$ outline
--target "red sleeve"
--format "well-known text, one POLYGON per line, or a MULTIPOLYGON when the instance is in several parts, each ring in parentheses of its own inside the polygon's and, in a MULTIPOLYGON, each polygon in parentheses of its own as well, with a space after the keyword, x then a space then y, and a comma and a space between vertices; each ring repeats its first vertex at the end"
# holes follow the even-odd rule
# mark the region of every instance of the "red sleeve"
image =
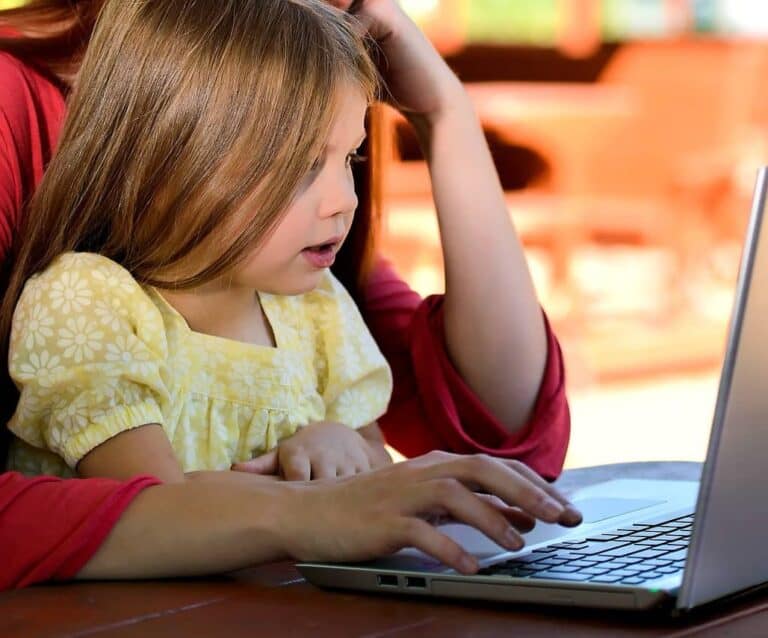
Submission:
POLYGON ((123 512, 143 489, 159 483, 157 479, 150 477, 138 477, 125 483, 108 479, 62 479, 51 477, 25 477, 17 473, 0 474, 0 565, 0 590, 22 587, 47 580, 65 580, 73 578, 95 553, 117 522, 123 512))
POLYGON ((65 112, 65 101, 59 89, 47 78, 8 54, 0 51, 0 265, 5 259, 19 224, 22 208, 42 178, 43 172, 54 150, 65 112))
POLYGON ((367 286, 363 311, 367 324, 393 370, 394 384, 393 396, 388 411, 379 421, 388 443, 407 456, 415 456, 434 449, 441 449, 458 453, 487 453, 524 462, 548 479, 555 479, 562 469, 570 432, 570 416, 565 390, 565 376, 560 346, 545 317, 548 343, 548 357, 538 397, 530 420, 518 433, 510 435, 461 378, 449 359, 444 341, 442 296, 432 296, 423 300, 396 274, 388 262, 379 260, 367 286))

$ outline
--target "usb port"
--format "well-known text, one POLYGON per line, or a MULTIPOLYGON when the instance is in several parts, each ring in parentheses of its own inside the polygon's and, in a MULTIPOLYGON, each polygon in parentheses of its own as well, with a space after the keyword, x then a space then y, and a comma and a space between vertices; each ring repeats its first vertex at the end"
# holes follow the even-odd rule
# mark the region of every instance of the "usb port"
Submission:
POLYGON ((377 581, 379 586, 398 587, 398 580, 397 576, 393 575, 377 575, 377 581))
POLYGON ((426 579, 422 577, 417 577, 407 576, 405 584, 407 588, 417 588, 426 589, 426 579))

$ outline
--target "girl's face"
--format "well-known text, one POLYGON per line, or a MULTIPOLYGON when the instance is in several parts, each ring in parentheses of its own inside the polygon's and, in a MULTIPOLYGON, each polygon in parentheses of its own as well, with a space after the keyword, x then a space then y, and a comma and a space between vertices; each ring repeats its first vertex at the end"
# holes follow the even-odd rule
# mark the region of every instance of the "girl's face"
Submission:
POLYGON ((337 107, 326 146, 310 172, 300 184, 288 209, 272 234, 235 269, 230 280, 230 286, 244 287, 268 293, 286 295, 301 294, 314 289, 319 283, 323 272, 333 264, 337 252, 348 234, 358 202, 354 188, 351 165, 357 158, 356 152, 365 137, 364 120, 368 104, 361 90, 350 85, 339 89, 337 107))

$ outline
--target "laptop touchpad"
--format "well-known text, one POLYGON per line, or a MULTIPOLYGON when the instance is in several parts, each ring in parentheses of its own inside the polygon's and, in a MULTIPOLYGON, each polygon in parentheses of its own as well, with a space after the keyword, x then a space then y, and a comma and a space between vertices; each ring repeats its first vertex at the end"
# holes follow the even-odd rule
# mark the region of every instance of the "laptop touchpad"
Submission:
POLYGON ((576 500, 573 505, 583 513, 583 523, 595 523, 606 519, 663 504, 664 500, 633 499, 623 498, 589 498, 582 500, 576 500))

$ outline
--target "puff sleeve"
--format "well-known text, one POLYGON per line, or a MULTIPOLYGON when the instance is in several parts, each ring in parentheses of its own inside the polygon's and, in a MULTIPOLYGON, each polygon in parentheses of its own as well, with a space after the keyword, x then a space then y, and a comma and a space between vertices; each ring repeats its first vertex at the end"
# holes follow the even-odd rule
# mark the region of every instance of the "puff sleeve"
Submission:
POLYGON ((59 257, 47 270, 28 280, 14 314, 9 359, 11 375, 20 392, 20 400, 9 427, 16 436, 31 446, 46 449, 58 455, 72 468, 92 449, 121 432, 150 423, 163 423, 163 412, 169 401, 166 358, 168 353, 162 317, 140 286, 125 269, 104 257, 86 253, 68 253, 59 257))

